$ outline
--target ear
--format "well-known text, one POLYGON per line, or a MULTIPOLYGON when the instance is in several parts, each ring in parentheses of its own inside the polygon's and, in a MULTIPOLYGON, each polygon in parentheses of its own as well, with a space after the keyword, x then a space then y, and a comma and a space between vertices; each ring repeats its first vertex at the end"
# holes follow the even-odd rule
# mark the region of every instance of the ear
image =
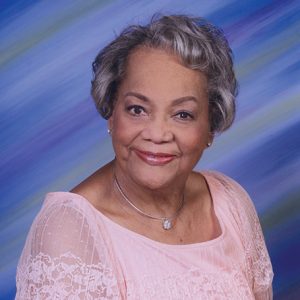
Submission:
POLYGON ((113 127, 114 117, 114 113, 112 113, 112 114, 107 121, 107 125, 109 130, 112 131, 113 127))
POLYGON ((214 135, 211 131, 208 136, 207 147, 210 147, 212 144, 214 139, 214 135))

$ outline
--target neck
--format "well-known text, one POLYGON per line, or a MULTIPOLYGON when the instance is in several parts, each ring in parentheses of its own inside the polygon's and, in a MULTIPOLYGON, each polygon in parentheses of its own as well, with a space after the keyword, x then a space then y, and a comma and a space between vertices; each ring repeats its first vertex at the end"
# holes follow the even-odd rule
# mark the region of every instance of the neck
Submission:
POLYGON ((181 184, 178 182, 171 183, 166 186, 160 187, 156 189, 152 189, 146 186, 135 181, 129 176, 124 173, 122 169, 115 166, 113 171, 115 175, 112 177, 117 179, 117 184, 113 184, 116 195, 125 205, 130 206, 127 202, 131 202, 135 207, 150 215, 161 216, 171 216, 179 209, 183 202, 184 196, 185 181, 181 184))

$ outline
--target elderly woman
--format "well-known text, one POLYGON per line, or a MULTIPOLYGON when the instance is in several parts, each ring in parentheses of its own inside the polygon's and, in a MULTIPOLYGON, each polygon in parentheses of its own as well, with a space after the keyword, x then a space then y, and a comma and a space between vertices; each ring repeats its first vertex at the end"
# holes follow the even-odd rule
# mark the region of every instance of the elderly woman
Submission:
POLYGON ((55 192, 47 194, 44 204, 31 229, 18 266, 17 283, 17 299, 272 299, 272 268, 257 215, 253 205, 247 194, 236 182, 222 174, 211 171, 196 172, 192 171, 202 154, 212 143, 215 134, 229 128, 233 121, 235 112, 236 79, 234 75, 230 48, 221 31, 204 20, 185 16, 164 16, 152 19, 148 26, 130 26, 98 54, 93 64, 94 76, 92 83, 92 92, 98 111, 108 122, 108 131, 111 137, 115 153, 115 159, 97 171, 69 192, 55 192))

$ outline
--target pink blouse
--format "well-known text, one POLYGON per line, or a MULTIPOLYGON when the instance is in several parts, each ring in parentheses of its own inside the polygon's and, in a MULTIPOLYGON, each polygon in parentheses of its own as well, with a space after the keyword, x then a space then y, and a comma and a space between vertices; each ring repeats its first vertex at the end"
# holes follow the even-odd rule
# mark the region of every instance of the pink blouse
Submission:
POLYGON ((47 194, 45 201, 29 232, 17 269, 17 299, 185 299, 272 299, 272 268, 257 215, 254 207, 246 192, 233 180, 217 172, 203 172, 209 186, 213 200, 215 212, 221 226, 222 234, 215 239, 206 242, 183 245, 171 245, 155 241, 118 225, 93 207, 86 199, 79 195, 67 192, 57 192, 47 194))

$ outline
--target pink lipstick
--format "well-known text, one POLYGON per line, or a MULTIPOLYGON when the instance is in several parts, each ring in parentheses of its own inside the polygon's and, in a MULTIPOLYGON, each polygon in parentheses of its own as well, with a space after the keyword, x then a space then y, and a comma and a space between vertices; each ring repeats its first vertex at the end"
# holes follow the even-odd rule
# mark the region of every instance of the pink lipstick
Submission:
POLYGON ((134 151, 140 159, 141 159, 148 164, 154 166, 161 166, 167 164, 176 158, 176 156, 172 154, 164 153, 155 153, 137 150, 135 149, 134 151))

